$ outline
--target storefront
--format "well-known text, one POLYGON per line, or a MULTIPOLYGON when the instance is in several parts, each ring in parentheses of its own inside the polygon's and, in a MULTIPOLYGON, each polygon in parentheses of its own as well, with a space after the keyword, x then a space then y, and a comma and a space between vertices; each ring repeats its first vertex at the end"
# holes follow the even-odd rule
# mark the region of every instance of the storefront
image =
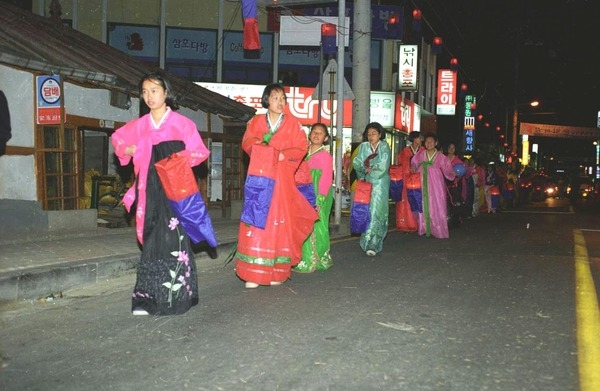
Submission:
MULTIPOLYGON (((245 170, 248 160, 240 146, 244 129, 237 127, 234 133, 229 126, 225 126, 223 135, 210 135, 211 159, 209 171, 209 181, 208 196, 211 202, 241 200, 241 192, 245 175, 245 170), (240 193, 231 189, 239 187, 240 193)), ((331 125, 337 118, 337 101, 320 101, 311 97, 316 89, 305 87, 285 87, 288 104, 293 115, 298 118, 307 134, 314 123, 321 122, 327 125, 331 135, 330 152, 336 159, 336 150, 333 138, 337 136, 336 127, 331 125)), ((200 82, 199 85, 213 91, 256 109, 258 114, 266 113, 266 109, 261 106, 261 102, 264 86, 258 85, 218 83, 204 83, 200 82)), ((352 130, 352 101, 348 100, 344 102, 343 134, 341 138, 344 151, 351 146, 352 130)))

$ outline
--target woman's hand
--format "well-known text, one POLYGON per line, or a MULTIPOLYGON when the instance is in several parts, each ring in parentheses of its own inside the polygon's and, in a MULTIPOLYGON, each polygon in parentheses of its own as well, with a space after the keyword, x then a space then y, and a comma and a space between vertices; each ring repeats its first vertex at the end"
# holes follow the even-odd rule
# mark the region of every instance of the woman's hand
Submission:
POLYGON ((373 171, 372 170, 371 168, 366 168, 365 172, 367 173, 365 174, 369 174, 373 171))
POLYGON ((137 148, 136 145, 131 145, 127 147, 124 152, 126 156, 127 155, 133 157, 137 148))
POLYGON ((279 161, 283 161, 285 158, 284 154, 281 152, 279 154, 279 161))

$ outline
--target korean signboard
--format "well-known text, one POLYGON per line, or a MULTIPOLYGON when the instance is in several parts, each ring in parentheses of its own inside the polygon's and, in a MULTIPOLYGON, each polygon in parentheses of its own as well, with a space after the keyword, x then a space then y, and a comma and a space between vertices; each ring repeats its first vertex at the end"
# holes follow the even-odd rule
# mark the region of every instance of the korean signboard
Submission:
MULTIPOLYGON (((238 102, 251 107, 257 110, 257 114, 262 114, 266 113, 266 109, 262 107, 261 102, 264 87, 259 85, 215 83, 198 82, 199 85, 212 91, 228 97, 238 102)), ((298 118, 303 125, 309 126, 318 121, 318 114, 319 100, 311 98, 315 89, 307 87, 284 87, 286 92, 287 100, 290 110, 294 116, 298 118)), ((333 111, 329 100, 322 100, 321 111, 321 122, 328 124, 331 122, 331 118, 337 114, 337 101, 333 101, 333 111)), ((344 100, 344 111, 343 126, 352 127, 352 100, 344 100)))
POLYGON ((37 124, 61 124, 61 88, 60 75, 50 76, 36 76, 36 110, 37 124))
POLYGON ((409 91, 413 91, 417 90, 418 58, 418 45, 400 45, 399 58, 399 66, 398 75, 399 79, 398 86, 398 90, 409 91))
POLYGON ((436 112, 437 115, 455 115, 456 97, 457 73, 449 69, 438 69, 437 101, 436 112))
POLYGON ((465 154, 472 154, 475 150, 475 135, 476 97, 470 95, 465 96, 464 116, 463 139, 463 150, 465 154))
POLYGON ((396 95, 394 118, 394 128, 403 132, 409 133, 413 131, 420 131, 421 107, 413 102, 403 97, 399 94, 396 95))
POLYGON ((370 121, 380 123, 385 128, 391 128, 394 124, 394 112, 396 95, 392 92, 374 92, 372 91, 370 95, 370 121))
MULTIPOLYGON (((371 7, 371 29, 370 34, 373 39, 390 39, 399 40, 403 39, 404 23, 403 17, 404 13, 404 7, 391 5, 379 5, 373 4, 371 7), (396 15, 398 18, 398 23, 392 25, 388 23, 391 15, 396 15)), ((268 31, 277 32, 281 32, 281 15, 301 15, 316 20, 326 17, 337 17, 339 8, 336 4, 327 4, 323 6, 291 7, 276 6, 267 8, 268 13, 267 26, 268 31)), ((353 16, 353 3, 346 2, 346 15, 353 16)), ((346 24, 352 32, 353 26, 351 17, 350 24, 346 24)), ((337 3, 332 1, 331 3, 337 3)))
POLYGON ((588 139, 596 140, 600 138, 600 130, 597 128, 589 127, 583 127, 567 126, 543 124, 527 123, 520 123, 519 134, 524 136, 549 137, 588 139))

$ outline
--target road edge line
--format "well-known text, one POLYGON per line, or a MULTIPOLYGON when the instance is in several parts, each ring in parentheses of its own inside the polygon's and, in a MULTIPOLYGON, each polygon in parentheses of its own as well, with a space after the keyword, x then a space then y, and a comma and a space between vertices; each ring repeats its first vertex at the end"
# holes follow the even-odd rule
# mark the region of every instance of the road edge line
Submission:
POLYGON ((598 306, 598 300, 589 263, 589 258, 583 233, 580 229, 574 229, 574 248, 576 295, 577 342, 578 354, 579 383, 581 391, 595 391, 600 390, 600 313, 598 306))

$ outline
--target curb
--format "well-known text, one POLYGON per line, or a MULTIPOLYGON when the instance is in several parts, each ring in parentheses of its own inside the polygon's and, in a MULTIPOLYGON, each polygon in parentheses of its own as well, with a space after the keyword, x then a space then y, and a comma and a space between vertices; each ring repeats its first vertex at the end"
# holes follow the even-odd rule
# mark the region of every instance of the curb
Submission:
MULTIPOLYGON (((78 286, 93 284, 126 274, 134 272, 140 257, 140 252, 129 252, 121 254, 97 257, 38 266, 30 268, 11 270, 0 274, 0 302, 4 302, 24 300, 34 300, 59 295, 63 292, 78 286)), ((27 235, 12 235, 3 238, 0 244, 11 245, 29 242, 51 242, 58 239, 75 238, 86 238, 101 236, 119 235, 124 233, 131 234, 134 241, 134 232, 132 228, 113 229, 103 228, 84 232, 46 233, 37 236, 27 235)), ((229 237, 217 247, 218 257, 212 260, 205 252, 201 251, 194 253, 198 272, 226 266, 225 261, 230 254, 237 239, 234 234, 235 238, 229 237)), ((352 237, 344 223, 339 226, 334 225, 330 226, 331 241, 352 237)))
MULTIPOLYGON (((93 284, 133 272, 139 262, 140 252, 101 257, 32 268, 25 271, 11 271, 0 276, 0 301, 9 301, 30 300, 59 295, 63 292, 78 286, 93 284)), ((231 251, 233 242, 220 244, 217 248, 219 255, 216 259, 212 259, 202 252, 195 254, 198 272, 212 269, 223 266, 225 258, 231 251)))

